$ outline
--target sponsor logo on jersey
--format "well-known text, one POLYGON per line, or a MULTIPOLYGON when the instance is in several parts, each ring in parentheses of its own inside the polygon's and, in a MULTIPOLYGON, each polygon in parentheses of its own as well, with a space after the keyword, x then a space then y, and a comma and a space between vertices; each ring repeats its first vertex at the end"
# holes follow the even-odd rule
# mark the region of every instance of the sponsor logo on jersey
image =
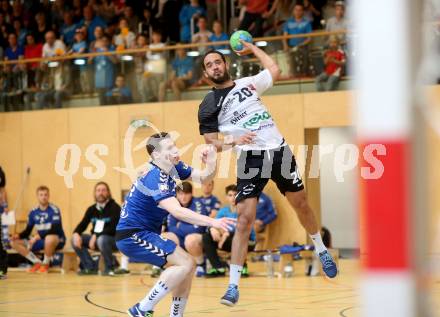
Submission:
POLYGON ((264 121, 272 118, 269 112, 265 111, 262 113, 256 113, 247 121, 243 124, 243 127, 246 128, 251 128, 251 129, 255 127, 262 121, 264 121))
POLYGON ((229 98, 224 104, 222 107, 221 111, 223 115, 229 111, 235 99, 235 97, 231 98, 229 98))
POLYGON ((242 119, 247 116, 247 111, 241 112, 243 113, 238 113, 240 112, 236 111, 233 113, 234 117, 230 120, 230 123, 234 125, 236 124, 242 119))
POLYGON ((168 184, 164 183, 163 183, 159 185, 159 189, 161 192, 165 192, 168 191, 168 184))

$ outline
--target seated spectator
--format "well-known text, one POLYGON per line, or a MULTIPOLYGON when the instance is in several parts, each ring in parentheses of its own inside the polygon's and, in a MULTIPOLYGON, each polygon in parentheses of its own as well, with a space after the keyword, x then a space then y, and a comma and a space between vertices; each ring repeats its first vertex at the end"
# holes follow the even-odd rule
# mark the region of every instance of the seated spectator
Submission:
MULTIPOLYGON (((148 91, 146 77, 146 72, 145 74, 147 57, 145 52, 139 52, 134 54, 134 58, 135 72, 136 80, 137 92, 140 97, 140 102, 144 103, 148 101, 148 91)), ((136 39, 136 44, 133 48, 139 48, 139 49, 148 47, 147 37, 143 34, 139 34, 136 39)))
POLYGON ((148 37, 149 37, 152 30, 156 27, 157 27, 156 22, 153 16, 152 15, 151 9, 147 7, 146 6, 143 10, 143 15, 142 19, 139 23, 137 29, 138 34, 142 34, 148 37))
MULTIPOLYGON (((345 17, 345 9, 344 2, 342 1, 336 1, 335 6, 335 16, 328 19, 326 23, 326 31, 330 32, 339 31, 343 31, 348 29, 348 23, 345 17)), ((345 34, 338 34, 339 39, 341 44, 344 45, 346 41, 346 39, 345 34)))
MULTIPOLYGON (((144 75, 146 75, 145 79, 148 90, 149 101, 159 101, 159 96, 160 86, 164 79, 166 71, 166 64, 167 64, 165 51, 147 51, 147 60, 146 67, 144 75)), ((162 42, 162 35, 160 31, 154 30, 152 33, 151 43, 148 47, 152 49, 157 49, 165 47, 165 43, 162 42)))
POLYGON ((256 219, 254 223, 254 229, 257 234, 263 232, 268 224, 272 222, 277 218, 277 214, 272 202, 271 198, 262 192, 260 196, 258 201, 256 215, 256 219))
MULTIPOLYGON (((171 215, 168 216, 167 231, 163 235, 164 237, 173 241, 184 249, 195 258, 197 264, 196 275, 199 277, 205 275, 205 267, 204 258, 202 250, 202 234, 206 231, 206 227, 203 227, 184 222, 177 219, 171 215)), ((198 198, 193 197, 193 190, 192 185, 188 182, 182 182, 181 187, 176 187, 176 197, 182 206, 194 211, 195 212, 204 215, 208 215, 208 212, 198 198)))
POLYGON ((243 30, 249 30, 249 31, 253 37, 259 37, 263 35, 263 31, 264 15, 268 8, 269 0, 240 0, 239 3, 246 6, 246 10, 243 18, 238 29, 243 30))
MULTIPOLYGON (((88 62, 94 64, 94 73, 95 77, 94 84, 99 96, 100 105, 104 105, 106 101, 105 97, 105 93, 113 87, 114 79, 114 65, 117 61, 117 59, 114 55, 106 56, 101 55, 99 56, 91 57, 88 62)), ((101 39, 96 42, 95 47, 95 52, 105 52, 115 50, 111 45, 110 40, 105 34, 101 39)))
POLYGON ((123 104, 132 103, 133 101, 132 94, 130 88, 126 86, 125 81, 125 79, 123 75, 117 75, 115 83, 115 87, 111 90, 106 93, 106 104, 111 105, 123 104))
POLYGON ((316 79, 316 85, 318 91, 332 91, 337 89, 342 73, 342 69, 346 62, 345 57, 344 51, 340 49, 338 37, 333 35, 329 39, 329 49, 324 52, 324 60, 325 68, 324 72, 319 75, 316 79))
POLYGON ((165 99, 166 88, 171 87, 175 96, 175 100, 181 100, 181 93, 191 85, 193 80, 193 62, 192 58, 188 57, 184 48, 177 48, 176 51, 176 57, 172 63, 172 68, 173 70, 170 76, 170 78, 167 83, 162 83, 160 88, 159 101, 164 101, 165 99))
POLYGON ((65 235, 62 227, 61 214, 59 208, 49 202, 50 195, 48 187, 44 186, 39 186, 36 192, 37 194, 38 206, 31 211, 28 216, 28 222, 25 230, 18 234, 13 234, 11 245, 16 251, 30 261, 34 265, 27 271, 33 273, 38 272, 47 273, 53 256, 56 250, 63 249, 65 242, 65 235), (33 252, 44 251, 44 257, 42 262, 33 252), (30 238, 34 226, 37 233, 30 238))
MULTIPOLYGON (((230 252, 232 247, 232 242, 235 230, 235 228, 231 228, 231 230, 227 232, 223 232, 214 228, 210 228, 203 236, 203 250, 212 267, 206 274, 207 277, 225 276, 227 264, 222 262, 218 254, 217 249, 230 252)), ((230 185, 225 188, 226 199, 229 205, 220 209, 215 218, 219 219, 225 217, 237 219, 238 215, 236 207, 235 198, 237 194, 237 185, 230 185)), ((255 233, 252 229, 250 236, 248 249, 253 250, 255 246, 255 233)), ((248 269, 245 262, 242 272, 242 276, 248 276, 248 269)))
POLYGON ((15 19, 13 22, 13 26, 15 33, 17 36, 18 45, 22 47, 25 45, 26 40, 26 36, 28 32, 26 29, 22 28, 22 23, 20 19, 15 19))
POLYGON ((129 28, 128 20, 125 18, 121 18, 119 21, 119 34, 114 37, 114 43, 116 46, 117 50, 122 50, 134 47, 136 38, 136 35, 129 28))
POLYGON ((74 23, 73 18, 73 13, 69 11, 65 11, 63 15, 63 18, 64 22, 60 29, 60 33, 62 41, 69 47, 71 47, 74 43, 74 41, 75 33, 78 27, 76 23, 74 23))
POLYGON ((42 12, 38 12, 35 16, 35 20, 37 24, 35 29, 34 30, 35 39, 36 43, 44 43, 46 34, 50 29, 50 28, 46 21, 46 17, 44 13, 42 12))
POLYGON ((136 15, 134 13, 133 7, 126 5, 123 10, 123 18, 125 18, 128 23, 128 26, 130 30, 137 30, 137 29, 139 22, 139 17, 136 15))
MULTIPOLYGON (((284 51, 288 52, 289 50, 292 52, 291 69, 291 75, 298 74, 305 75, 308 71, 308 45, 311 41, 311 37, 302 37, 300 38, 291 38, 288 40, 284 39, 283 41, 284 51)), ((310 22, 304 18, 304 6, 297 3, 294 7, 293 12, 293 16, 286 21, 283 28, 284 35, 290 35, 310 33, 312 32, 312 27, 310 22)))
POLYGON ((52 108, 50 107, 58 108, 62 108, 62 102, 68 98, 71 93, 72 86, 70 81, 71 79, 69 66, 66 61, 60 61, 55 67, 49 67, 48 64, 42 64, 41 69, 37 78, 37 91, 35 95, 37 105, 37 109, 52 108))
MULTIPOLYGON (((42 52, 43 44, 41 43, 36 43, 35 40, 33 33, 28 33, 26 37, 26 44, 24 47, 24 57, 25 59, 36 58, 41 58, 42 56, 42 52)), ((38 62, 34 62, 32 63, 27 63, 28 67, 28 69, 31 73, 31 76, 35 76, 37 71, 39 67, 39 63, 38 62)))
POLYGON ((96 27, 101 26, 99 27, 105 28, 107 27, 107 23, 100 17, 94 15, 94 11, 92 7, 90 6, 86 6, 83 10, 83 19, 80 21, 79 26, 85 26, 87 29, 87 33, 88 39, 87 39, 89 43, 95 40, 95 35, 94 31, 96 27))
MULTIPOLYGON (((210 41, 210 37, 214 34, 212 32, 207 29, 207 20, 204 16, 200 16, 197 23, 198 28, 198 32, 196 33, 192 36, 192 43, 207 43, 210 41)), ((200 54, 202 55, 208 50, 208 46, 200 46, 199 49, 200 54)))
POLYGON ((209 215, 214 218, 215 218, 221 205, 220 201, 218 199, 215 195, 212 194, 214 187, 214 182, 212 179, 212 181, 205 183, 202 184, 202 196, 198 198, 200 199, 200 200, 207 210, 209 215))
MULTIPOLYGON (((23 47, 19 45, 17 39, 17 35, 14 33, 10 33, 8 36, 8 44, 9 44, 5 51, 5 60, 15 60, 22 59, 24 56, 24 51, 23 47)), ((14 69, 16 64, 13 65, 14 69)))
MULTIPOLYGON (((210 36, 209 41, 212 42, 228 41, 229 37, 222 31, 222 25, 220 21, 214 21, 213 25, 213 29, 214 33, 210 36)), ((211 49, 216 49, 214 50, 223 49, 227 49, 229 45, 224 44, 222 45, 217 45, 211 46, 211 49)))
POLYGON ((198 0, 191 0, 189 4, 184 5, 181 10, 179 15, 179 19, 181 26, 180 38, 181 42, 186 43, 191 42, 191 22, 193 19, 194 27, 194 34, 198 31, 196 28, 196 20, 201 16, 206 16, 206 12, 204 8, 200 6, 198 0))
POLYGON ((54 31, 48 31, 45 36, 45 43, 43 47, 42 57, 51 57, 64 55, 67 51, 64 42, 58 39, 56 39, 56 36, 54 31))
POLYGON ((95 186, 94 193, 95 199, 95 203, 88 208, 83 218, 74 231, 72 238, 72 245, 81 262, 82 269, 77 273, 80 275, 96 275, 98 271, 97 263, 94 262, 88 250, 95 250, 99 251, 104 259, 105 267, 105 271, 101 275, 114 275, 113 257, 112 252, 117 250, 115 240, 116 228, 119 218, 121 208, 112 198, 109 186, 104 182, 98 182, 95 186), (91 234, 83 234, 91 222, 92 226, 91 234))

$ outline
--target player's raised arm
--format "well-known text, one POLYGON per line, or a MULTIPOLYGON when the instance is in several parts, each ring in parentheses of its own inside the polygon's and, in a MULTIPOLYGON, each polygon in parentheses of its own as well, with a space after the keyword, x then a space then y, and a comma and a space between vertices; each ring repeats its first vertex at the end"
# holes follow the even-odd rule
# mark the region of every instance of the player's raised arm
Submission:
POLYGON ((196 213, 188 209, 181 206, 178 200, 174 197, 170 197, 160 201, 159 206, 167 211, 176 218, 184 222, 185 222, 201 226, 205 226, 212 227, 223 230, 228 231, 230 226, 232 226, 236 223, 235 219, 228 218, 224 218, 216 219, 196 213))
MULTIPOLYGON (((274 60, 267 54, 262 50, 255 45, 251 43, 242 40, 241 43, 242 43, 244 48, 242 51, 250 51, 258 58, 262 65, 265 69, 269 70, 270 73, 274 82, 278 79, 281 72, 278 66, 274 60)), ((240 54, 240 51, 236 53, 240 54)))

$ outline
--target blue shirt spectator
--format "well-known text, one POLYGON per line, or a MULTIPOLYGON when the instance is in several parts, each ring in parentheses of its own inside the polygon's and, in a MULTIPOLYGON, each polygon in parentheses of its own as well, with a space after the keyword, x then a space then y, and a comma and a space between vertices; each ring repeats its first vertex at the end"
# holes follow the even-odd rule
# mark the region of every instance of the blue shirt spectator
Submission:
POLYGON ((189 73, 188 72, 192 71, 194 66, 192 58, 191 58, 187 56, 183 58, 177 57, 173 60, 172 65, 173 70, 175 71, 176 77, 180 77, 184 76, 189 73))
POLYGON ((23 57, 24 55, 24 49, 22 46, 18 45, 16 33, 12 33, 8 35, 8 40, 9 46, 6 48, 5 53, 5 59, 10 60, 16 60, 23 57))
POLYGON ((19 237, 22 239, 29 237, 34 227, 42 240, 49 234, 56 234, 61 240, 65 240, 65 235, 62 226, 61 218, 61 214, 59 208, 52 204, 50 204, 45 210, 41 210, 40 207, 36 207, 29 213, 27 226, 24 231, 19 234, 19 237))
MULTIPOLYGON (((112 58, 109 56, 101 56, 103 55, 94 57, 93 61, 95 66, 95 87, 99 89, 109 89, 113 87, 114 79, 114 64, 112 58)), ((111 47, 107 50, 100 47, 96 49, 96 52, 102 52, 115 50, 111 47)))
POLYGON ((269 196, 263 193, 261 193, 257 206, 256 219, 261 222, 261 227, 256 231, 260 232, 265 229, 264 228, 264 227, 275 220, 277 216, 277 214, 272 201, 269 196))
POLYGON ((70 47, 73 43, 74 42, 74 38, 75 32, 78 26, 77 24, 73 24, 69 25, 63 24, 60 30, 60 34, 65 44, 70 47))
MULTIPOLYGON (((231 207, 230 206, 226 206, 222 208, 221 208, 217 214, 215 218, 218 219, 225 217, 230 218, 236 219, 238 218, 238 214, 237 211, 232 211, 231 207)), ((253 228, 251 231, 249 240, 252 241, 256 241, 256 234, 253 228)), ((230 230, 229 231, 230 233, 234 233, 235 231, 235 226, 230 226, 230 230)))
POLYGON ((94 32, 95 28, 99 26, 103 28, 107 28, 107 24, 101 17, 97 16, 94 16, 94 14, 93 10, 91 6, 87 6, 83 9, 83 13, 84 17, 80 22, 78 26, 80 27, 85 26, 87 29, 88 41, 89 43, 95 40, 95 37, 94 32))
MULTIPOLYGON (((296 21, 295 18, 291 17, 285 23, 283 29, 284 32, 290 35, 309 33, 313 32, 312 31, 312 27, 310 21, 309 21, 304 18, 303 17, 300 21, 296 21)), ((296 46, 302 43, 307 39, 305 38, 292 38, 288 40, 288 43, 291 48, 292 47, 296 46)))
POLYGON ((125 80, 124 76, 120 75, 116 77, 116 79, 114 88, 106 93, 107 104, 119 104, 132 103, 133 101, 131 90, 125 84, 125 80))
MULTIPOLYGON (((199 5, 197 0, 192 0, 190 4, 184 5, 181 10, 179 15, 179 19, 181 26, 181 31, 180 36, 181 42, 187 43, 191 42, 191 20, 197 16, 206 16, 206 12, 204 8, 199 5)), ((197 32, 196 24, 194 20, 194 33, 197 32)))
MULTIPOLYGON (((214 42, 227 41, 229 40, 228 36, 224 33, 219 34, 221 35, 212 34, 209 39, 210 42, 214 42)), ((228 45, 214 45, 210 47, 213 49, 227 49, 228 47, 228 45)))
MULTIPOLYGON (((176 234, 179 238, 183 238, 188 235, 194 233, 203 233, 206 231, 206 227, 195 225, 185 222, 179 220, 172 215, 168 215, 168 232, 172 232, 176 234)), ((209 216, 209 212, 207 210, 201 202, 199 198, 193 197, 190 203, 187 208, 197 213, 202 215, 209 216)))

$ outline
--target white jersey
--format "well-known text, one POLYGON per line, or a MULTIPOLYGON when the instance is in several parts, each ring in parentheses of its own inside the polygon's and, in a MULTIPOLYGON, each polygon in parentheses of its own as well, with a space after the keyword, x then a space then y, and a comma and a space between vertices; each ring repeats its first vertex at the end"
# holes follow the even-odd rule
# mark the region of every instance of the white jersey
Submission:
POLYGON ((252 150, 264 150, 277 148, 284 145, 284 139, 280 133, 270 113, 262 102, 260 97, 266 90, 272 86, 273 82, 272 76, 267 69, 254 76, 242 78, 235 81, 233 86, 222 89, 214 89, 206 95, 199 108, 199 126, 201 134, 217 132, 237 137, 251 131, 256 133, 255 144, 250 144, 237 146, 241 150, 247 151, 252 150))

